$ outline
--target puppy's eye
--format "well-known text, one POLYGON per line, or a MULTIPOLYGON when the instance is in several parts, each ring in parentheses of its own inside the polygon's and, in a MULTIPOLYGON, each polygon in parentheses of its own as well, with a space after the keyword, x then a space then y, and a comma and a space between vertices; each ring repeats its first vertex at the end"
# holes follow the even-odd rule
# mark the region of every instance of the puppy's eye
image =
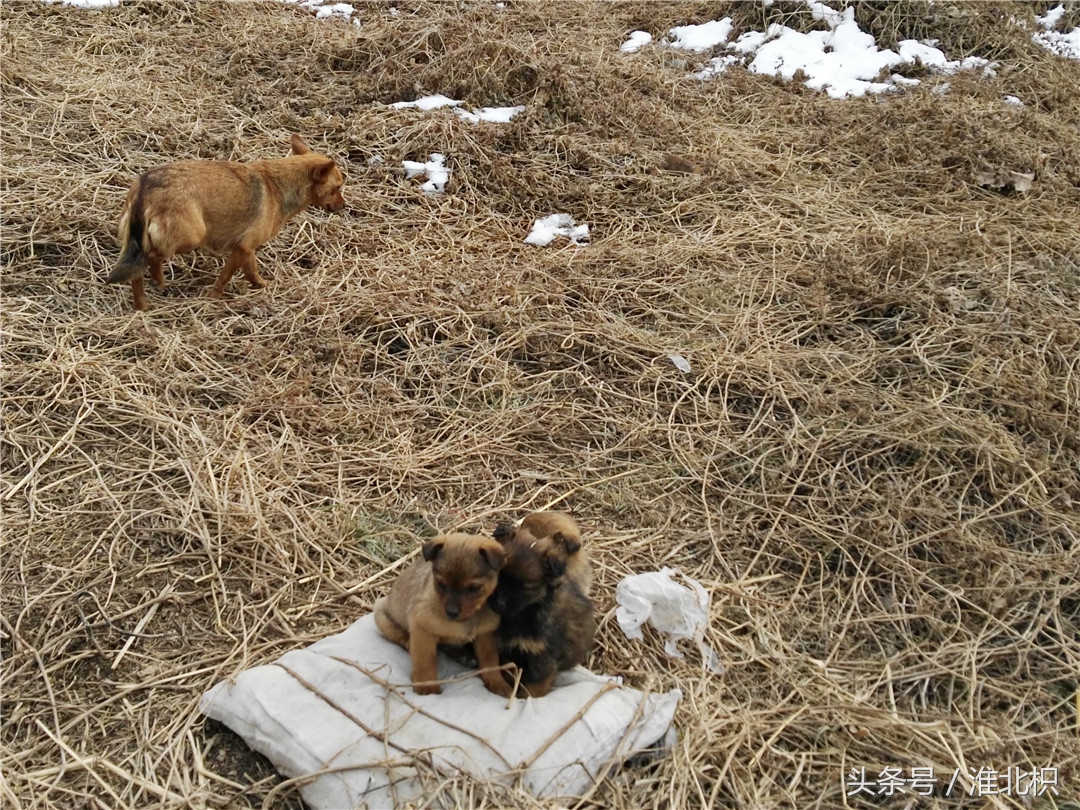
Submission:
POLYGON ((435 580, 435 588, 440 594, 446 592, 446 585, 438 580, 435 580))
POLYGON ((481 585, 477 584, 473 584, 466 587, 466 591, 471 594, 478 594, 481 590, 481 585))

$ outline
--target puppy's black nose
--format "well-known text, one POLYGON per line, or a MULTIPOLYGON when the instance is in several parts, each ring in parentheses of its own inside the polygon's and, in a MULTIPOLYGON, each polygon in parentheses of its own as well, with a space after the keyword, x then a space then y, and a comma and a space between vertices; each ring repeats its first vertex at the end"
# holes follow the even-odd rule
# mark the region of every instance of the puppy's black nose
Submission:
POLYGON ((445 611, 448 618, 452 619, 457 619, 460 613, 460 609, 457 607, 448 606, 445 611))

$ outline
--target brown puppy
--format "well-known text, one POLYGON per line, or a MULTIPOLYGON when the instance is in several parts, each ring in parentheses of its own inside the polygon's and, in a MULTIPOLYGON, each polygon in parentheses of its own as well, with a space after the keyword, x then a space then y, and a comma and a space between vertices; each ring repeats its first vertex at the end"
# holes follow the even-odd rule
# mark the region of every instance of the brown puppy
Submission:
POLYGON ((163 264, 173 257, 202 247, 218 255, 229 254, 210 295, 219 299, 232 275, 239 269, 254 289, 266 286, 257 270, 255 251, 296 215, 312 205, 328 211, 340 211, 345 205, 342 193, 344 178, 331 158, 311 152, 301 137, 293 134, 290 157, 244 163, 225 161, 181 161, 148 170, 131 185, 119 224, 118 235, 123 253, 107 279, 111 283, 131 281, 135 310, 146 309, 143 274, 147 268, 156 286, 164 286, 163 264))
POLYGON ((376 625, 385 637, 408 650, 411 656, 413 689, 418 695, 442 692, 437 680, 437 651, 439 643, 457 646, 472 643, 483 681, 489 690, 506 697, 513 691, 498 668, 499 660, 495 634, 500 619, 486 603, 494 589, 505 558, 504 548, 492 538, 461 533, 436 536, 423 544, 423 561, 416 561, 395 580, 388 595, 377 600, 374 607, 376 625))
MULTIPOLYGON (((497 534, 507 551, 506 563, 500 573, 498 586, 488 602, 501 619, 497 632, 500 659, 515 664, 521 671, 521 692, 537 698, 550 692, 556 673, 583 663, 593 642, 596 628, 593 605, 569 571, 567 558, 579 553, 580 545, 575 546, 563 532, 573 521, 564 515, 554 520, 549 520, 551 513, 533 513, 514 534, 503 530, 497 534), (535 537, 532 531, 556 525, 562 530, 535 537), (548 514, 544 519, 530 520, 540 514, 548 514)), ((575 560, 580 576, 582 560, 575 560)))
POLYGON ((580 530, 576 521, 566 513, 555 511, 537 511, 528 515, 516 529, 507 524, 500 524, 493 534, 506 547, 508 540, 519 540, 524 546, 533 541, 545 541, 545 553, 554 554, 565 563, 567 578, 575 583, 585 596, 590 595, 592 575, 587 553, 582 544, 580 530))

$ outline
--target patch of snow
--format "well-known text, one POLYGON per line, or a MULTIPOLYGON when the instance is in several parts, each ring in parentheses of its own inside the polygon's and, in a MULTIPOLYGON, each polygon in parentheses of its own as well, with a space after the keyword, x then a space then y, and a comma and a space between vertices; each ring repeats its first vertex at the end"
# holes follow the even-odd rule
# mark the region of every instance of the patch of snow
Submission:
POLYGON ((539 246, 547 246, 559 236, 566 236, 574 245, 580 245, 589 239, 589 227, 585 225, 575 225, 574 219, 568 214, 553 214, 535 221, 529 234, 524 241, 528 244, 539 246))
POLYGON ((1061 20, 1065 12, 1065 5, 1059 5, 1047 11, 1045 15, 1036 17, 1037 25, 1044 30, 1032 34, 1033 42, 1061 57, 1080 60, 1080 25, 1069 32, 1059 32, 1054 30, 1061 20))
POLYGON ((843 22, 843 13, 835 10, 821 2, 815 2, 812 0, 807 0, 807 4, 811 11, 812 16, 817 20, 824 21, 831 28, 835 28, 843 22))
POLYGON ((328 5, 323 5, 316 9, 316 19, 323 19, 334 16, 340 16, 346 19, 350 18, 355 10, 351 4, 345 3, 336 3, 328 5))
POLYGON ((393 103, 388 105, 396 109, 416 108, 426 111, 432 110, 447 106, 457 106, 462 104, 462 101, 454 100, 440 94, 436 94, 417 99, 413 101, 402 101, 393 103))
MULTIPOLYGON (((756 32, 752 31, 741 34, 734 43, 729 44, 728 49, 744 55, 755 53, 764 44, 768 37, 767 32, 756 32)), ((775 29, 769 29, 778 35, 779 31, 783 27, 778 27, 775 29)))
POLYGON ((902 59, 909 64, 920 63, 926 67, 932 69, 940 68, 946 65, 948 61, 943 52, 933 46, 933 41, 921 42, 914 40, 906 40, 899 43, 899 54, 902 59))
POLYGON ((653 36, 647 32, 638 30, 630 33, 629 37, 620 47, 620 51, 627 53, 636 53, 643 47, 653 41, 653 36))
POLYGON ((61 0, 62 4, 66 6, 94 10, 109 7, 118 6, 120 0, 61 0))
POLYGON ((726 71, 728 67, 740 61, 738 57, 730 55, 711 58, 702 70, 698 71, 693 74, 697 78, 705 80, 713 77, 726 71))
MULTIPOLYGON (((979 57, 951 60, 936 46, 936 40, 899 42, 899 52, 879 49, 873 36, 861 30, 850 6, 839 11, 819 0, 805 0, 813 18, 824 23, 827 28, 804 33, 777 23, 771 24, 765 32, 747 31, 725 46, 731 54, 713 58, 693 76, 707 79, 722 73, 734 64, 743 63, 753 73, 778 76, 790 82, 800 72, 809 88, 827 92, 833 99, 891 91, 920 84, 920 80, 907 78, 893 71, 899 66, 921 64, 935 73, 951 75, 961 70, 980 69, 992 76, 995 65, 979 57), (889 72, 887 80, 878 78, 889 72)), ((671 28, 667 46, 702 51, 728 41, 732 30, 732 22, 730 17, 709 23, 671 28)))
POLYGON ((905 40, 899 43, 899 54, 904 63, 911 64, 919 63, 935 72, 950 76, 961 70, 970 70, 982 68, 987 75, 994 75, 993 65, 986 59, 978 57, 967 57, 962 60, 948 60, 944 53, 934 46, 937 40, 929 40, 922 42, 914 40, 905 40))
POLYGON ((513 107, 486 107, 471 111, 457 109, 453 110, 458 116, 471 123, 487 122, 498 123, 507 123, 516 115, 525 110, 525 106, 515 106, 513 107))
POLYGON ((1022 100, 1014 95, 1005 95, 1004 98, 1005 103, 1009 104, 1009 105, 1021 107, 1025 106, 1022 100))
POLYGON ((905 77, 899 74, 892 74, 890 77, 890 82, 899 87, 911 87, 921 85, 921 80, 905 77))
POLYGON ((720 20, 712 21, 697 25, 689 25, 670 28, 669 34, 671 47, 699 52, 708 50, 728 40, 734 24, 729 16, 720 20))
POLYGON ((415 108, 425 111, 429 111, 446 107, 453 107, 455 113, 471 123, 488 122, 507 123, 517 114, 525 110, 525 106, 505 107, 486 107, 469 111, 458 107, 464 102, 458 100, 454 100, 441 94, 435 94, 411 101, 396 102, 388 105, 396 109, 415 108))
POLYGON ((878 50, 871 36, 861 31, 854 19, 854 9, 848 7, 842 15, 842 21, 832 30, 802 33, 778 24, 770 26, 764 43, 758 49, 748 68, 753 73, 778 75, 788 81, 792 80, 796 72, 801 71, 807 76, 806 85, 812 89, 823 90, 834 98, 884 92, 894 88, 889 82, 873 81, 881 72, 896 65, 901 59, 895 52, 878 50))
POLYGON ((1037 23, 1045 30, 1053 30, 1061 20, 1065 13, 1065 8, 1063 4, 1059 5, 1049 10, 1042 16, 1036 16, 1037 23))
POLYGON ((355 11, 354 6, 348 3, 340 2, 330 2, 326 0, 283 0, 296 4, 309 11, 314 13, 317 19, 327 19, 333 17, 340 17, 344 19, 350 19, 355 11))
POLYGON ((442 153, 432 153, 427 163, 405 160, 402 164, 406 173, 406 179, 410 179, 424 173, 429 179, 420 186, 425 193, 435 194, 444 192, 451 170, 444 165, 445 157, 442 153))

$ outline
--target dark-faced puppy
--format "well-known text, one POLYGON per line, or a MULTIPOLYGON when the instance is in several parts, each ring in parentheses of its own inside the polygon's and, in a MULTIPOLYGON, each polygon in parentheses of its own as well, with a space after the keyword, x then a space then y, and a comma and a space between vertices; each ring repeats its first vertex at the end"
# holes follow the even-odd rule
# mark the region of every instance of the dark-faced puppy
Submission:
POLYGON ((497 632, 500 660, 514 663, 521 671, 521 691, 536 698, 548 694, 557 673, 583 663, 592 644, 596 628, 593 605, 575 581, 568 577, 565 544, 549 535, 538 539, 519 530, 516 534, 501 533, 501 539, 507 551, 506 561, 500 574, 498 586, 489 601, 491 608, 502 617, 497 632))
POLYGON ((425 543, 422 550, 424 559, 414 563, 395 580, 388 595, 379 599, 374 608, 376 625, 385 637, 407 649, 411 655, 413 690, 419 694, 439 693, 441 688, 437 681, 437 652, 439 644, 459 646, 471 643, 475 652, 482 680, 490 691, 507 697, 512 690, 498 668, 499 664, 496 634, 499 618, 486 603, 496 587, 499 572, 505 562, 505 551, 497 541, 486 537, 461 533, 452 533, 433 538, 425 543))
POLYGON ((545 541, 546 553, 564 563, 566 577, 575 583, 585 596, 590 595, 592 574, 587 552, 583 546, 579 526, 573 518, 564 512, 552 511, 537 511, 528 515, 517 528, 501 523, 494 532, 495 538, 506 547, 510 540, 517 540, 526 545, 535 541, 545 541))

